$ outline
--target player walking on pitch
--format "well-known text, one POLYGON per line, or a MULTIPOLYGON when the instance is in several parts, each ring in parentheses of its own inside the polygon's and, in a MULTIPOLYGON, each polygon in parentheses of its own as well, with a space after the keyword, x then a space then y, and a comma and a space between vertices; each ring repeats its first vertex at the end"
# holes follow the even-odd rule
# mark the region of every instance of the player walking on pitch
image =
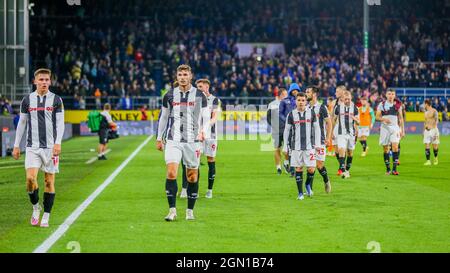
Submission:
POLYGON ((321 148, 320 127, 313 109, 307 106, 307 98, 305 93, 301 92, 297 94, 296 99, 297 108, 291 111, 286 118, 286 123, 284 131, 284 143, 283 150, 287 155, 288 149, 288 142, 292 151, 290 165, 295 168, 295 175, 298 191, 298 200, 303 200, 303 166, 306 166, 307 170, 307 178, 305 186, 306 187, 307 195, 311 197, 313 194, 311 187, 313 182, 316 164, 315 155, 316 154, 315 149, 321 148), (292 130, 291 142, 288 141, 291 130, 292 130))
POLYGON ((350 169, 352 165, 353 156, 353 152, 355 147, 355 136, 357 136, 357 124, 359 124, 359 117, 358 109, 352 101, 352 97, 350 91, 344 91, 343 96, 344 104, 339 104, 335 107, 333 124, 335 129, 334 130, 337 134, 336 138, 339 155, 339 174, 345 179, 350 177, 350 169))
POLYGON ((275 100, 269 103, 267 113, 267 121, 271 128, 273 143, 275 151, 274 152, 274 156, 277 172, 280 176, 282 174, 281 163, 282 154, 281 156, 281 150, 283 143, 283 135, 284 131, 282 130, 285 126, 280 123, 279 114, 279 107, 280 103, 283 99, 287 97, 287 90, 284 88, 280 88, 279 93, 275 100))
POLYGON ((399 175, 397 170, 398 160, 398 145, 401 138, 404 134, 404 124, 402 112, 401 105, 395 103, 395 90, 391 89, 387 89, 386 96, 387 100, 379 104, 377 110, 376 115, 376 119, 381 122, 380 137, 379 144, 383 146, 384 155, 384 160, 386 168, 386 174, 399 175), (393 162, 393 167, 391 173, 389 152, 392 144, 393 162))
POLYGON ((61 151, 61 144, 64 131, 64 109, 62 99, 48 90, 51 84, 51 71, 47 69, 38 69, 34 74, 34 83, 36 86, 36 91, 25 96, 22 101, 20 107, 20 117, 16 133, 13 155, 14 159, 19 159, 20 155, 20 143, 26 128, 27 134, 25 162, 26 176, 26 186, 29 197, 33 207, 33 212, 31 218, 31 225, 37 226, 39 223, 41 208, 39 204, 39 188, 37 180, 39 169, 45 173, 45 188, 43 204, 44 208, 44 213, 40 222, 41 227, 49 227, 49 220, 55 197, 55 174, 59 172, 59 155, 61 151))
POLYGON ((188 204, 186 215, 186 220, 195 220, 193 210, 198 194, 198 170, 200 162, 201 142, 209 139, 210 131, 209 125, 210 119, 210 112, 208 108, 206 96, 191 84, 192 78, 192 72, 190 66, 186 65, 180 65, 177 69, 177 76, 178 87, 166 93, 163 98, 160 120, 158 126, 158 132, 156 148, 161 151, 163 150, 163 144, 162 139, 164 131, 167 126, 170 118, 170 124, 167 131, 167 141, 164 148, 165 156, 165 161, 167 166, 166 187, 166 192, 169 205, 169 212, 165 219, 167 221, 173 221, 177 218, 176 205, 176 199, 178 188, 176 181, 179 163, 183 160, 183 164, 186 164, 188 184, 187 188, 188 204))
POLYGON ((361 101, 362 105, 359 109, 360 121, 360 123, 358 127, 358 137, 363 149, 361 156, 364 157, 366 156, 368 148, 367 143, 367 139, 369 136, 374 123, 375 123, 375 114, 372 108, 371 108, 367 98, 362 96, 361 101))
POLYGON ((327 170, 324 164, 326 157, 326 147, 331 145, 332 122, 326 106, 323 104, 318 102, 319 88, 315 87, 308 87, 306 90, 306 94, 308 98, 309 103, 309 107, 313 109, 320 127, 320 145, 315 150, 316 166, 320 174, 323 178, 325 185, 325 189, 326 193, 331 193, 331 183, 328 176, 327 170))
MULTIPOLYGON (((343 95, 346 90, 345 86, 341 85, 336 88, 336 98, 330 105, 332 111, 330 112, 332 121, 334 121, 335 117, 334 113, 335 113, 336 108, 340 105, 344 103, 344 99, 343 95)), ((336 136, 338 135, 337 131, 337 127, 333 127, 332 140, 332 145, 335 152, 335 156, 338 162, 338 165, 340 165, 338 148, 336 136)), ((343 175, 339 167, 337 175, 339 176, 343 175)))
POLYGON ((207 157, 208 167, 208 189, 205 198, 212 198, 212 192, 215 179, 216 172, 216 168, 215 161, 217 150, 218 145, 217 136, 217 119, 221 109, 221 103, 219 99, 210 93, 210 81, 207 79, 200 79, 196 81, 196 85, 199 90, 203 92, 207 99, 208 107, 210 114, 210 120, 209 125, 211 129, 210 134, 210 138, 203 142, 203 154, 207 157))
POLYGON ((433 144, 434 160, 433 165, 438 165, 438 150, 440 142, 439 137, 438 123, 439 121, 438 114, 437 110, 432 107, 430 100, 425 100, 425 114, 424 133, 423 131, 424 136, 425 152, 427 161, 423 164, 427 166, 431 165, 430 156, 431 156, 430 151, 430 145, 433 144))

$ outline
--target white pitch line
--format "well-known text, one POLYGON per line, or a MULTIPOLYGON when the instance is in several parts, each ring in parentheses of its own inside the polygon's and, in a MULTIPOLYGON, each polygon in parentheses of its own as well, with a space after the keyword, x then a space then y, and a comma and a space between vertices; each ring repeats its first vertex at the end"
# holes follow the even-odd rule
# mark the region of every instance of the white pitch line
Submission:
POLYGON ((126 166, 152 138, 152 136, 149 136, 116 170, 81 204, 78 206, 76 210, 71 213, 66 219, 63 224, 59 226, 57 230, 50 235, 44 242, 33 251, 33 253, 46 253, 65 233, 83 212, 95 199, 114 179, 126 166))
MULTIPOLYGON (((93 157, 87 161, 86 160, 86 164, 90 164, 94 162, 98 159, 98 156, 94 156, 96 157, 93 157)), ((107 149, 105 152, 106 155, 108 153, 111 152, 111 149, 107 149)))

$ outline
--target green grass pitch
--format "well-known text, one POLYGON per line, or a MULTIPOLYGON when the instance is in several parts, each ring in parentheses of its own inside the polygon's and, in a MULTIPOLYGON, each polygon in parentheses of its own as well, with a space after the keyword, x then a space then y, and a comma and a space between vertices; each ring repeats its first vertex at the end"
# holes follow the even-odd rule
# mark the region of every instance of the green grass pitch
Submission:
MULTIPOLYGON (((381 252, 450 252, 450 150, 450 137, 442 137, 438 166, 424 166, 424 150, 421 136, 408 135, 402 142, 400 176, 385 176, 381 148, 377 145, 378 135, 369 137, 369 155, 364 158, 359 157, 361 149, 358 143, 349 180, 343 180, 336 176, 337 164, 335 157, 327 157, 327 165, 333 186, 332 193, 327 195, 324 191, 322 179, 317 172, 314 183, 315 196, 298 202, 295 181, 287 175, 278 176, 275 171, 272 152, 260 151, 260 141, 220 141, 216 168, 217 172, 213 199, 204 198, 207 185, 207 164, 201 167, 200 195, 195 208, 196 220, 191 222, 184 220, 187 199, 177 199, 178 219, 174 222, 163 221, 168 209, 165 193, 165 167, 162 153, 155 149, 154 139, 148 143, 116 178, 93 202, 48 252, 71 253, 70 242, 79 242, 81 252, 357 252, 368 253, 368 242, 378 242, 381 252)), ((95 149, 97 137, 75 138, 63 143, 60 171, 55 184, 57 192, 49 229, 29 226, 31 208, 25 188, 24 155, 19 162, 8 159, 0 159, 0 252, 31 252, 55 231, 64 221, 147 137, 121 137, 111 142, 109 160, 85 164, 87 160, 96 154, 89 149, 95 149)), ((42 203, 43 182, 41 174, 40 181, 42 203)))

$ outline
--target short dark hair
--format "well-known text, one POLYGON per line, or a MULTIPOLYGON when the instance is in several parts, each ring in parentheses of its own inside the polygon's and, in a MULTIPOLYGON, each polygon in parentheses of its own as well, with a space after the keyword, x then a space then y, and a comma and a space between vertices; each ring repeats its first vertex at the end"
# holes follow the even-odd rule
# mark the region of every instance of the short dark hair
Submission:
POLYGON ((307 97, 305 93, 303 92, 298 92, 296 96, 296 98, 301 97, 305 97, 306 98, 307 97))
POLYGON ((390 88, 388 88, 386 92, 387 93, 388 92, 392 92, 396 93, 396 91, 394 89, 390 88))
POLYGON ((317 96, 320 92, 320 89, 316 86, 308 86, 307 89, 312 89, 312 92, 316 94, 317 96))
POLYGON ((431 101, 428 99, 427 98, 424 102, 426 105, 431 106, 431 101))

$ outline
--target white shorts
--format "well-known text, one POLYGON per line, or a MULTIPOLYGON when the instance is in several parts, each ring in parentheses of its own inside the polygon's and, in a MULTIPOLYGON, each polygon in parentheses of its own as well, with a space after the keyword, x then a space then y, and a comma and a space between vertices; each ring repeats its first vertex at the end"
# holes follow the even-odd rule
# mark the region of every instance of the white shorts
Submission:
POLYGON ((397 126, 384 126, 382 125, 380 129, 380 135, 379 144, 383 146, 385 146, 389 145, 393 143, 399 143, 400 141, 400 128, 397 126))
POLYGON ((337 143, 338 149, 354 150, 355 148, 355 137, 354 135, 346 134, 344 135, 338 135, 337 138, 337 143))
POLYGON ((53 156, 53 149, 47 148, 36 148, 26 147, 25 164, 25 169, 34 168, 38 168, 47 173, 54 174, 59 172, 59 156, 53 156))
POLYGON ((320 148, 315 149, 315 159, 316 161, 320 161, 325 162, 326 156, 326 148, 325 146, 321 146, 320 148))
POLYGON ((211 157, 216 157, 217 147, 217 140, 205 140, 203 143, 203 149, 202 153, 206 156, 211 157))
POLYGON ((165 160, 166 164, 175 163, 180 164, 181 160, 183 160, 183 164, 190 169, 197 169, 200 164, 201 146, 201 142, 189 143, 185 143, 177 142, 170 140, 168 140, 165 146, 165 160))
POLYGON ((439 136, 440 136, 438 128, 432 128, 434 129, 426 130, 425 128, 424 134, 423 144, 440 144, 439 136))
POLYGON ((290 162, 290 166, 295 167, 304 167, 302 166, 311 167, 316 167, 315 152, 315 150, 301 151, 296 150, 292 150, 291 158, 290 162))
POLYGON ((370 128, 368 127, 359 127, 358 130, 358 137, 365 136, 367 137, 370 136, 370 128))

